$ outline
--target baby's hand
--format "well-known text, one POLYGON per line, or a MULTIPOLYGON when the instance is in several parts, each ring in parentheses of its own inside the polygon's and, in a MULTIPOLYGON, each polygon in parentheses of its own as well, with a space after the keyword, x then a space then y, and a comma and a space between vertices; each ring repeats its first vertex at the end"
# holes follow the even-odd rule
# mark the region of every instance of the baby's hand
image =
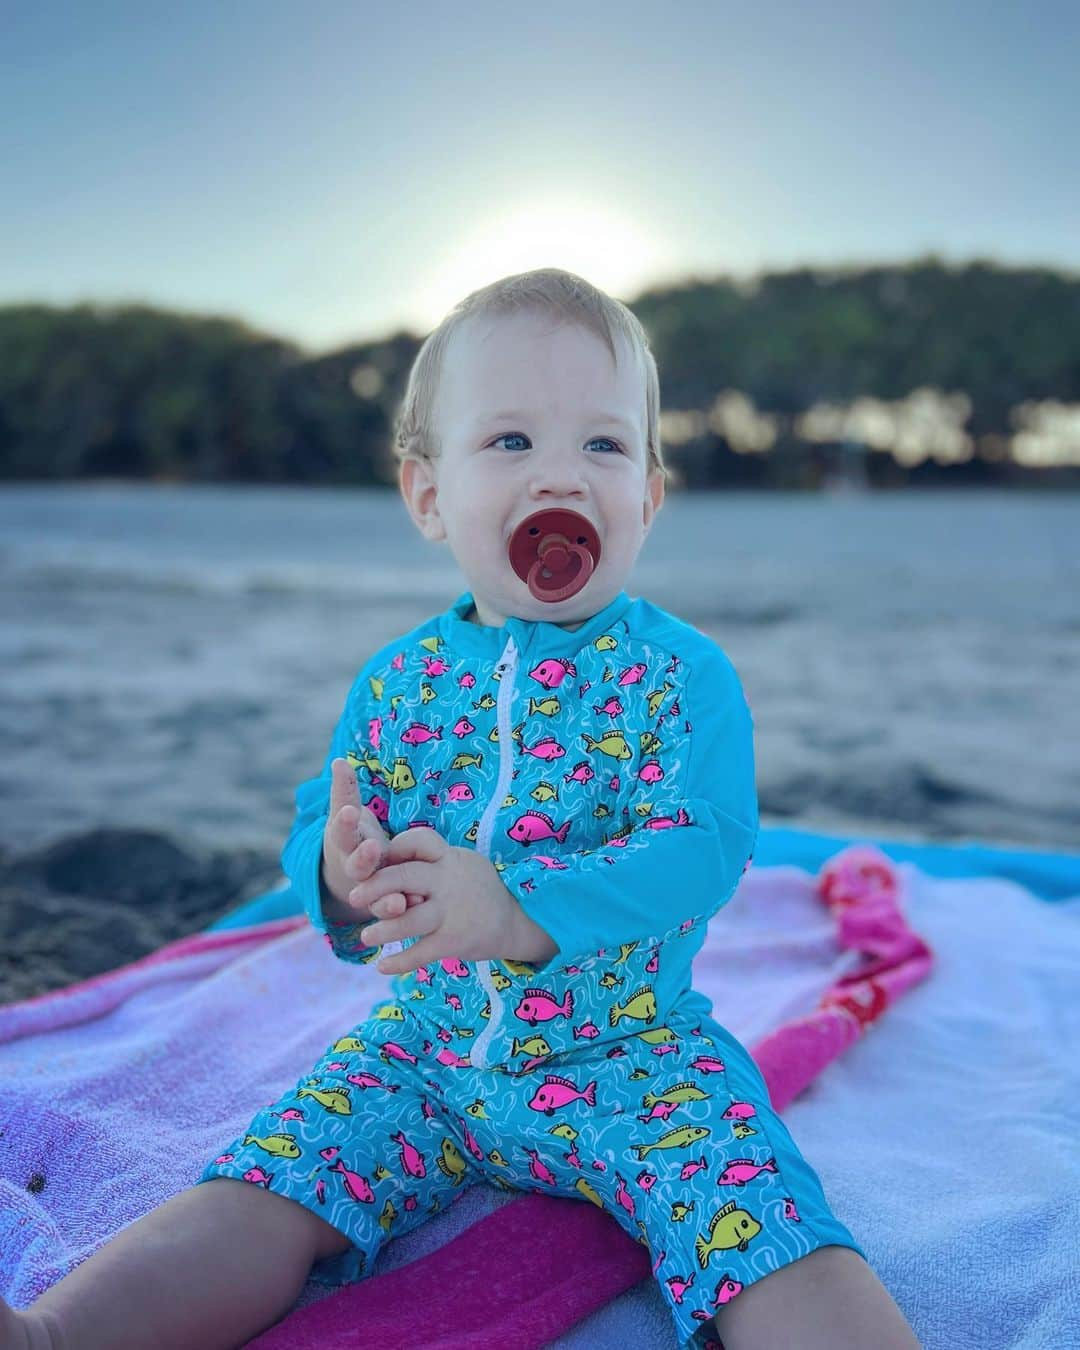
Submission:
POLYGON ((370 809, 361 803, 355 772, 346 759, 336 757, 331 764, 332 779, 329 815, 323 838, 322 878, 334 902, 325 902, 323 908, 327 918, 354 923, 363 922, 373 914, 379 917, 395 917, 405 912, 410 903, 419 903, 422 897, 392 893, 381 898, 377 911, 352 900, 349 893, 357 883, 368 879, 382 866, 390 838, 370 809))

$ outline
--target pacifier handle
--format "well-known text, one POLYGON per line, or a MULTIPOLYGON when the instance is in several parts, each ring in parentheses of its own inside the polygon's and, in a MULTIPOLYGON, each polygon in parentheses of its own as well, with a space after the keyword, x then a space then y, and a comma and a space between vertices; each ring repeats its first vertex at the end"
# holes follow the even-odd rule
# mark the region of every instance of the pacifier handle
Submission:
POLYGON ((589 578, 594 568, 594 558, 587 548, 567 539, 565 535, 552 533, 543 540, 538 550, 538 556, 529 569, 527 582, 532 592, 534 585, 543 590, 545 599, 555 602, 576 593, 589 578), (538 573, 542 570, 557 572, 565 570, 574 556, 578 559, 578 567, 574 574, 562 587, 542 588, 537 580, 538 573))

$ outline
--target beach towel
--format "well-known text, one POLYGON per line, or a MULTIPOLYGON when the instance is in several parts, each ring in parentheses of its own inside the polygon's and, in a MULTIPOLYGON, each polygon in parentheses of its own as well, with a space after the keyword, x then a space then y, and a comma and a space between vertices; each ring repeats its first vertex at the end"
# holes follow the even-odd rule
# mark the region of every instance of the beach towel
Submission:
MULTIPOLYGON (((750 1048, 795 1139, 819 1175, 834 1211, 855 1233, 925 1345, 1057 1345, 1076 1317, 1076 1096, 1064 1050, 1072 1022, 1078 928, 1073 898, 1047 905, 1014 881, 992 876, 943 881, 869 843, 843 848, 814 875, 792 864, 752 867, 732 902, 716 915, 695 966, 695 984, 713 999, 713 1014, 750 1048), (849 1141, 842 1158, 829 1156, 830 1119, 841 1114, 849 1141), (1048 1168, 1018 1165, 1019 1149, 1030 1149, 1048 1168), (986 1295, 1008 1279, 1008 1308, 986 1295)), ((287 913, 244 927, 239 915, 115 972, 0 1011, 0 1292, 22 1307, 122 1227, 194 1180, 206 1158, 386 993, 377 971, 335 962, 310 926, 287 913), (250 1054, 250 1025, 263 1026, 258 1057, 250 1054)), ((337 1291, 310 1282, 291 1314, 252 1345, 592 1346, 625 1342, 675 1346, 669 1313, 650 1275, 648 1253, 594 1207, 537 1195, 513 1196, 482 1185, 468 1188, 451 1208, 384 1248, 369 1279, 337 1291), (534 1237, 528 1269, 504 1259, 527 1231, 534 1237)), ((243 907, 247 919, 290 901, 277 891, 243 907)))

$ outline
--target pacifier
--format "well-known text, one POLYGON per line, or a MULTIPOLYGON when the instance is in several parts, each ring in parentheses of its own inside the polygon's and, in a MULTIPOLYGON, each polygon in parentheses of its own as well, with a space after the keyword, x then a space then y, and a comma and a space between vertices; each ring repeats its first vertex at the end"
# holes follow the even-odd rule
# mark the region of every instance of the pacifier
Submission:
POLYGON ((515 529, 508 545, 509 560, 516 573, 528 586, 533 597, 546 602, 557 602, 578 593, 586 584, 600 558, 601 546, 597 531, 587 518, 574 511, 560 508, 540 509, 526 518, 515 529))

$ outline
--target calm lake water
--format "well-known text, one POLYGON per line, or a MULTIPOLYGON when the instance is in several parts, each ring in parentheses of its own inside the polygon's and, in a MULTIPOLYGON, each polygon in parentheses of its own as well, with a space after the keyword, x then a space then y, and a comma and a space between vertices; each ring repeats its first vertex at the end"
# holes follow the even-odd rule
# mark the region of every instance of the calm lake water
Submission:
MULTIPOLYGON (((468 584, 447 548, 422 540, 393 490, 91 484, 0 488, 0 789, 4 798, 0 845, 14 852, 100 824, 148 826, 191 842, 279 849, 292 823, 295 785, 320 769, 345 693, 371 651, 450 603, 468 584)), ((891 837, 1080 851, 1080 496, 975 491, 839 496, 763 493, 675 495, 666 501, 627 586, 714 636, 734 662, 753 706, 762 824, 891 837)))

